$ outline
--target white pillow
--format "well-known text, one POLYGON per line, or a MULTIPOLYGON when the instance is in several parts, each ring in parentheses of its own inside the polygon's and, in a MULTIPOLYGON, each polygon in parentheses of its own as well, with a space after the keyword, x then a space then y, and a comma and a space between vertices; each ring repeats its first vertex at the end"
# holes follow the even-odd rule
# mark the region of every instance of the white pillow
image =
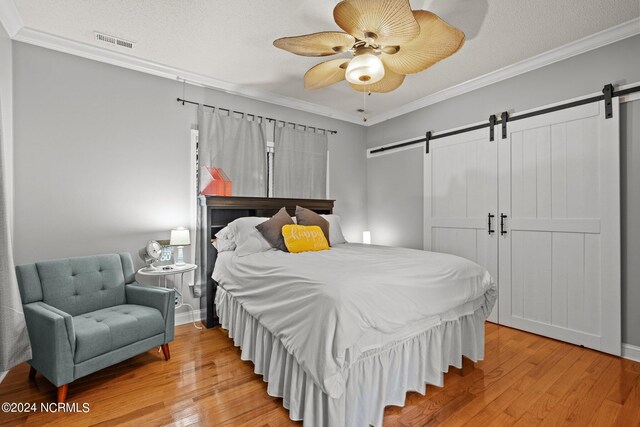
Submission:
POLYGON ((230 227, 227 226, 223 228, 214 236, 218 239, 228 240, 233 241, 234 237, 234 236, 230 227))
POLYGON ((216 239, 213 244, 216 248, 218 252, 232 251, 236 249, 236 245, 234 239, 233 232, 232 234, 231 230, 228 225, 221 230, 215 235, 216 239))
POLYGON ((337 244, 346 243, 346 239, 345 239, 341 229, 340 222, 340 216, 331 214, 329 215, 320 215, 329 222, 329 238, 331 245, 337 244))
POLYGON ((270 218, 263 217, 243 217, 235 220, 228 225, 236 246, 235 253, 238 256, 245 256, 255 253, 264 252, 273 249, 269 243, 255 227, 270 218))

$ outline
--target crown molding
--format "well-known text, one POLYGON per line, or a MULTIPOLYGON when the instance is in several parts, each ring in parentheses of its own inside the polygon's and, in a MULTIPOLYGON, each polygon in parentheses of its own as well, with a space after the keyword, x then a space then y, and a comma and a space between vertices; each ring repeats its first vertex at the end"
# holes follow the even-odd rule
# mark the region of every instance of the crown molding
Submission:
POLYGON ((4 27, 9 36, 12 38, 17 34, 19 30, 25 27, 13 0, 0 1, 0 22, 4 27))
POLYGON ((636 18, 598 33, 583 38, 533 57, 448 88, 377 115, 371 116, 365 124, 359 116, 337 111, 332 108, 216 79, 200 74, 141 59, 113 50, 71 40, 25 27, 13 0, 0 0, 0 20, 13 40, 27 43, 109 64, 174 80, 185 80, 191 84, 222 91, 228 93, 364 126, 371 126, 385 121, 475 90, 519 75, 624 39, 640 33, 640 18, 636 18))
POLYGON ((370 117, 367 122, 367 126, 371 126, 466 93, 540 68, 630 37, 640 34, 640 17, 634 19, 551 50, 530 58, 448 88, 391 110, 370 117))
MULTIPOLYGON (((23 27, 11 38, 14 40, 105 63, 173 80, 185 80, 190 84, 196 85, 285 107, 356 124, 362 125, 362 119, 358 116, 340 112, 335 109, 288 97, 216 79, 203 75, 138 58, 113 50, 75 41, 58 36, 25 27, 23 27)), ((0 10, 0 15, 4 11, 0 10)))

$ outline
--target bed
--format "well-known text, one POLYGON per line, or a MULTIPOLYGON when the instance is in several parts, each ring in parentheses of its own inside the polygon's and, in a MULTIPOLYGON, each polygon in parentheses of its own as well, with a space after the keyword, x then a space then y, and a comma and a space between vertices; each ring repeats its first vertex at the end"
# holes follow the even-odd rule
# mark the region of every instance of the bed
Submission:
POLYGON ((484 322, 493 307, 496 297, 495 283, 485 269, 470 261, 451 255, 408 249, 346 243, 340 243, 326 251, 292 254, 273 249, 240 257, 233 251, 218 252, 212 277, 217 286, 214 301, 219 322, 240 349, 242 359, 252 361, 256 372, 264 377, 268 394, 282 398, 292 420, 303 420, 305 426, 382 426, 384 407, 390 405, 403 406, 407 391, 425 392, 427 384, 443 386, 443 374, 452 366, 461 368, 463 356, 476 362, 484 356, 484 322))

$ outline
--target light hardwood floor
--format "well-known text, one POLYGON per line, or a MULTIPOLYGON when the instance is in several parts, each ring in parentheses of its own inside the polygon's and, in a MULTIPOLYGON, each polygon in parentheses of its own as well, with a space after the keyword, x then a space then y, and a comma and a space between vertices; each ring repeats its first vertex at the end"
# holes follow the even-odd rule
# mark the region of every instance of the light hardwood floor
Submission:
MULTIPOLYGON (((427 396, 409 392, 405 407, 387 407, 385 414, 385 426, 424 426, 429 425, 462 426, 607 425, 640 426, 640 364, 512 329, 486 323, 486 360, 477 364, 472 373, 464 377, 451 373, 446 375, 444 388, 428 387, 427 396)), ((252 363, 240 361, 239 352, 221 329, 197 331, 189 324, 177 328, 176 339, 171 345, 171 360, 167 362, 154 350, 70 384, 67 402, 89 403, 91 412, 76 414, 0 414, 0 423, 11 425, 131 425, 285 426, 302 424, 291 422, 279 399, 268 396, 262 378, 254 373, 252 363)), ((24 364, 12 370, 0 385, 0 402, 52 402, 55 397, 55 388, 39 374, 33 384, 28 381, 28 366, 24 364)))

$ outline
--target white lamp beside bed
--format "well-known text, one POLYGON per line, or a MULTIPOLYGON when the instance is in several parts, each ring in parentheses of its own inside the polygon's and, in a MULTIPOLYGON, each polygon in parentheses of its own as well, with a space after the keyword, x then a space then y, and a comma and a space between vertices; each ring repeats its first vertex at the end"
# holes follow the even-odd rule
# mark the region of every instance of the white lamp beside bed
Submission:
POLYGON ((185 266, 183 249, 185 245, 190 245, 190 234, 188 229, 183 227, 179 227, 171 230, 170 245, 173 246, 177 246, 178 252, 176 257, 175 266, 185 266))

